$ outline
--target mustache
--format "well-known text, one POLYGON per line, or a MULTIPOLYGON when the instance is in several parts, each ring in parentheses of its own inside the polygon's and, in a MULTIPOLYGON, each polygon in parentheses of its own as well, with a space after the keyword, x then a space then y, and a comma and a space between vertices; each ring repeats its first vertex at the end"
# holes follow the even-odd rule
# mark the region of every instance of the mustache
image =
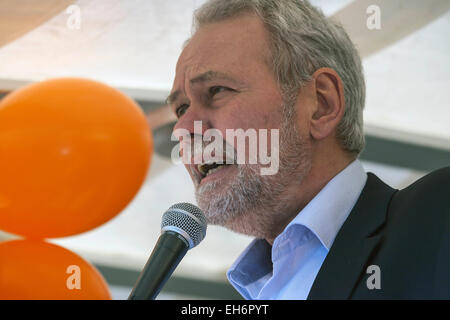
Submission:
POLYGON ((213 141, 205 141, 202 135, 196 135, 187 139, 184 136, 180 144, 180 149, 179 154, 184 163, 199 164, 211 162, 231 164, 237 164, 237 150, 229 143, 224 138, 217 142, 217 138, 214 138, 213 141))

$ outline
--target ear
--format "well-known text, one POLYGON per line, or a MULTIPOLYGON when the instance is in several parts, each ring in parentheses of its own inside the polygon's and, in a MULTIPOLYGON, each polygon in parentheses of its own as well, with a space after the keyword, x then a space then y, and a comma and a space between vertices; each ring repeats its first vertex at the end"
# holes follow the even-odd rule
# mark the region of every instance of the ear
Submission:
POLYGON ((343 117, 345 109, 345 103, 343 85, 342 81, 337 72, 329 68, 319 68, 312 76, 312 81, 314 81, 315 94, 317 103, 315 108, 312 113, 310 129, 311 136, 316 140, 320 140, 332 135, 343 117))

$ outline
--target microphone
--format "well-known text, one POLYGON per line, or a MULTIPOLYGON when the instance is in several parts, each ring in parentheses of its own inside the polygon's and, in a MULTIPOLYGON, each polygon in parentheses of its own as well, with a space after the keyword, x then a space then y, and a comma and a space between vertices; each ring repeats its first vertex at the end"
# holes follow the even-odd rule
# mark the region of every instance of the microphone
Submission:
POLYGON ((189 249, 198 245, 204 238, 206 234, 207 224, 206 219, 202 211, 196 206, 189 203, 179 203, 170 207, 163 215, 161 225, 161 234, 156 245, 153 250, 151 255, 138 278, 128 300, 154 300, 161 290, 164 285, 189 249))

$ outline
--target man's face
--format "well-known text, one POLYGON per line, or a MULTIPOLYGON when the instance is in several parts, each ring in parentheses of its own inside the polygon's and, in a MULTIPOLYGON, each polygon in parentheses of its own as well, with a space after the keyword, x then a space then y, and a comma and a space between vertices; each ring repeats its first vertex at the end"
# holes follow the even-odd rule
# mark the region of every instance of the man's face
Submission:
MULTIPOLYGON (((227 141, 226 129, 255 129, 258 133, 260 129, 280 129, 280 165, 279 172, 272 176, 260 176, 260 164, 237 164, 222 166, 205 175, 205 168, 196 164, 185 164, 196 188, 197 202, 205 213, 210 223, 223 225, 244 233, 255 233, 247 230, 243 231, 236 226, 241 216, 253 211, 260 211, 261 207, 273 207, 271 202, 279 201, 278 197, 291 178, 285 171, 289 170, 291 175, 298 167, 297 160, 303 162, 302 151, 306 149, 295 127, 294 120, 282 116, 289 106, 285 104, 273 73, 268 64, 270 56, 266 32, 262 23, 257 17, 246 15, 240 17, 202 26, 191 39, 179 58, 170 101, 171 107, 179 118, 174 130, 185 129, 194 135, 194 121, 202 121, 202 133, 209 129, 217 129, 227 141), (283 143, 290 146, 296 153, 286 154, 283 143), (291 163, 287 163, 287 156, 291 163)), ((234 145, 234 140, 226 143, 234 145)), ((270 139, 267 147, 271 149, 270 139)))

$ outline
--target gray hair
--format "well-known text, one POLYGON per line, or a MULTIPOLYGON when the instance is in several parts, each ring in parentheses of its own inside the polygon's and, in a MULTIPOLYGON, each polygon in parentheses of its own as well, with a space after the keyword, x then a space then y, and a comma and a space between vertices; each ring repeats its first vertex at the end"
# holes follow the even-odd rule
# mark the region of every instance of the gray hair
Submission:
POLYGON ((271 58, 270 65, 286 100, 296 97, 299 89, 310 81, 313 73, 320 68, 328 67, 336 71, 342 80, 344 89, 345 107, 345 113, 337 129, 337 137, 344 150, 357 155, 363 150, 365 142, 363 130, 363 111, 365 100, 365 84, 361 61, 359 54, 343 27, 338 23, 327 18, 320 9, 313 7, 307 0, 210 0, 198 9, 194 13, 193 32, 203 25, 221 21, 247 13, 255 13, 261 18, 269 35, 271 58))

